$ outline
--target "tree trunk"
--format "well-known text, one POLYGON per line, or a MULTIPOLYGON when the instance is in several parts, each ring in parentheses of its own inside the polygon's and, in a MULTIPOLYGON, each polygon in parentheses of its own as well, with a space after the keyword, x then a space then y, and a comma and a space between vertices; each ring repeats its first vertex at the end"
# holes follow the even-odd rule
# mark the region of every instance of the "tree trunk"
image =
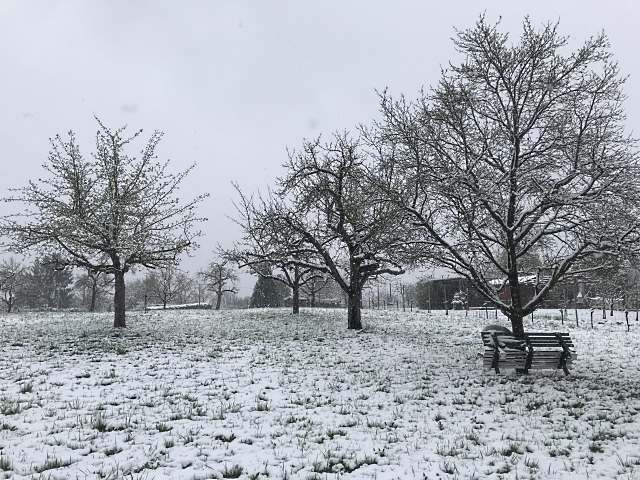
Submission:
POLYGON ((118 328, 122 328, 126 327, 125 316, 125 287, 124 272, 118 271, 115 274, 115 283, 114 306, 114 327, 118 328))
POLYGON ((512 324, 512 331, 514 335, 524 335, 524 330, 523 321, 524 315, 522 311, 522 303, 520 294, 521 292, 519 280, 517 272, 514 270, 509 273, 509 287, 511 303, 509 318, 512 324))
MULTIPOLYGON (((512 325, 512 331, 515 336, 524 336, 523 316, 518 316, 513 314, 509 317, 512 325)), ((516 374, 523 375, 527 373, 525 369, 516 369, 516 374)))
POLYGON ((295 314, 299 314, 300 306, 299 296, 300 289, 299 285, 296 281, 292 288, 292 313, 295 314))
POLYGON ((222 298, 222 294, 221 289, 220 287, 216 293, 217 298, 216 299, 216 303, 215 310, 220 310, 222 298))
POLYGON ((95 309, 97 293, 97 285, 94 284, 91 290, 91 299, 89 311, 94 313, 95 309))
POLYGON ((514 335, 524 335, 523 316, 517 316, 512 314, 509 318, 511 322, 512 326, 512 331, 514 335))
POLYGON ((358 290, 354 293, 349 295, 347 304, 348 312, 348 329, 354 329, 358 330, 362 329, 361 316, 361 299, 362 291, 358 290))
POLYGON ((348 329, 354 329, 358 330, 362 329, 361 317, 362 299, 362 291, 365 283, 362 280, 360 268, 361 266, 357 260, 351 258, 350 263, 350 269, 349 290, 344 292, 347 296, 348 329))
POLYGON ((298 265, 294 265, 294 271, 292 285, 291 284, 292 292, 292 314, 299 314, 300 304, 300 283, 301 279, 300 268, 298 265))

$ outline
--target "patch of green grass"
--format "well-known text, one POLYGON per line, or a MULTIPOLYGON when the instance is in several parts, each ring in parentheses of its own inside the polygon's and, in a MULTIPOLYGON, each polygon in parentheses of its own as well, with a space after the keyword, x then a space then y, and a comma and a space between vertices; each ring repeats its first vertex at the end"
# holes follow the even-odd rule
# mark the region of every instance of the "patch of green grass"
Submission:
POLYGON ((47 454, 46 460, 45 460, 44 464, 34 467, 35 473, 41 473, 45 471, 70 466, 73 462, 70 457, 68 460, 63 460, 57 457, 51 457, 47 454))
POLYGON ((220 441, 224 443, 231 443, 234 439, 235 441, 236 437, 235 434, 231 433, 230 435, 219 434, 214 437, 215 439, 220 441))
POLYGON ((9 424, 5 422, 4 422, 0 424, 0 431, 4 430, 13 431, 17 430, 17 427, 9 424))
POLYGON ((25 382, 27 383, 23 383, 20 387, 20 393, 22 394, 31 393, 33 390, 33 382, 25 382))
POLYGON ((123 449, 120 447, 116 445, 113 446, 108 448, 104 450, 105 455, 109 457, 121 452, 122 452, 123 449))
POLYGON ((12 471, 12 466, 11 462, 8 457, 4 455, 0 452, 0 471, 12 471))
POLYGON ((571 450, 568 448, 554 448, 550 450, 549 449, 549 454, 551 457, 566 456, 568 457, 571 453, 571 450))
POLYGON ((172 430, 172 427, 166 423, 164 422, 160 422, 156 424, 156 428, 159 432, 164 433, 162 432, 167 432, 172 430))
POLYGON ((528 402, 525 406, 526 409, 530 411, 538 410, 540 408, 544 405, 545 405, 545 402, 541 400, 533 400, 535 401, 528 402))
POLYGON ((456 465, 452 462, 445 460, 440 466, 440 468, 443 472, 453 476, 458 471, 456 465))
POLYGON ((592 441, 589 445, 589 450, 593 453, 603 453, 604 451, 603 447, 597 443, 593 442, 592 441))
POLYGON ((227 464, 226 463, 223 472, 222 471, 223 478, 239 478, 245 470, 240 465, 236 464, 229 468, 227 464))
POLYGON ((476 431, 471 431, 465 435, 465 438, 470 441, 475 445, 478 446, 483 444, 479 436, 476 431))
POLYGON ((510 442, 506 447, 501 450, 500 454, 506 457, 510 456, 515 453, 516 454, 520 454, 524 453, 522 447, 518 444, 514 442, 510 442))
POLYGON ((539 461, 526 457, 524 458, 524 463, 529 469, 533 470, 537 470, 539 467, 539 461))
POLYGON ((366 423, 368 428, 383 428, 385 427, 385 423, 380 420, 367 418, 367 423, 366 423))
POLYGON ((23 409, 20 403, 16 401, 12 401, 4 398, 0 400, 0 414, 7 416, 21 413, 23 409))
POLYGON ((91 426, 95 429, 100 432, 106 432, 108 428, 108 425, 105 418, 103 414, 96 414, 98 415, 94 415, 92 421, 91 426))
POLYGON ((358 421, 354 418, 350 418, 352 419, 349 419, 339 425, 340 427, 351 428, 356 426, 357 424, 358 426, 358 421))
POLYGON ((346 436, 346 431, 340 429, 334 430, 335 429, 330 429, 327 431, 327 435, 332 441, 335 436, 346 436))

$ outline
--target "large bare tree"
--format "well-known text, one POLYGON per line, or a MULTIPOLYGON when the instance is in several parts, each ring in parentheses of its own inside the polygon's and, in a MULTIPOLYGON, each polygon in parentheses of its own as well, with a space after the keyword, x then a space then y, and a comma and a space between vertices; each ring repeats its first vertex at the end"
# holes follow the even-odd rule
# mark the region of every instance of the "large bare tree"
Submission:
POLYGON ((317 283, 318 277, 329 272, 326 265, 321 261, 315 248, 304 241, 304 236, 281 220, 282 209, 277 208, 279 200, 272 194, 266 199, 261 198, 245 197, 238 186, 235 185, 241 200, 235 205, 239 216, 235 220, 242 230, 244 238, 235 244, 232 250, 225 252, 225 256, 236 263, 241 268, 247 268, 251 273, 280 282, 291 289, 292 297, 292 314, 298 314, 300 307, 300 290, 313 283, 317 283))
POLYGON ((193 166, 178 174, 171 174, 166 171, 168 162, 158 163, 154 151, 163 134, 155 131, 138 159, 125 154, 124 148, 139 136, 141 131, 128 138, 123 137, 124 127, 114 131, 107 128, 98 120, 99 128, 96 137, 96 151, 91 160, 84 159, 72 131, 67 142, 57 135, 52 141, 52 150, 44 167, 49 174, 48 178, 30 182, 28 186, 14 190, 15 196, 5 200, 19 202, 29 207, 24 213, 3 217, 1 232, 11 240, 3 246, 16 253, 34 249, 41 254, 60 254, 60 266, 76 266, 106 273, 115 277, 114 287, 115 327, 125 327, 125 274, 136 265, 152 268, 162 267, 174 263, 179 255, 195 247, 194 239, 200 235, 193 224, 204 219, 196 217, 194 208, 206 195, 181 204, 175 196, 178 186, 193 166))
POLYGON ((559 281, 585 269, 597 269, 608 263, 607 254, 638 242, 638 158, 633 140, 624 132, 622 78, 609 50, 608 40, 602 33, 586 41, 577 51, 566 53, 568 39, 557 34, 557 25, 547 24, 535 29, 526 18, 519 41, 511 44, 507 36, 481 18, 473 28, 458 32, 454 42, 464 61, 443 71, 441 81, 430 93, 423 93, 417 102, 393 101, 386 93, 381 96, 384 120, 367 134, 382 160, 383 179, 394 178, 393 188, 386 189, 390 199, 409 213, 418 233, 415 244, 432 264, 447 268, 467 278, 476 289, 510 318, 515 333, 523 333, 523 318, 532 312, 559 281), (520 286, 524 276, 533 274, 539 278, 536 294, 530 299, 520 286), (528 257, 535 252, 538 264, 536 272, 527 269, 528 257), (497 293, 503 289, 511 292, 507 300, 501 300, 497 293), (596 260, 585 268, 585 258, 596 260))
POLYGON ((323 144, 318 140, 304 142, 301 150, 290 152, 286 176, 278 180, 278 202, 274 202, 272 210, 274 221, 282 225, 282 230, 295 232, 305 247, 314 252, 313 256, 300 261, 302 265, 313 265, 316 270, 330 274, 347 296, 348 329, 361 329, 362 291, 368 280, 384 275, 398 275, 404 273, 402 240, 404 236, 402 219, 396 205, 381 200, 377 186, 370 182, 371 159, 361 146, 359 139, 350 137, 347 133, 335 134, 332 141, 323 144))

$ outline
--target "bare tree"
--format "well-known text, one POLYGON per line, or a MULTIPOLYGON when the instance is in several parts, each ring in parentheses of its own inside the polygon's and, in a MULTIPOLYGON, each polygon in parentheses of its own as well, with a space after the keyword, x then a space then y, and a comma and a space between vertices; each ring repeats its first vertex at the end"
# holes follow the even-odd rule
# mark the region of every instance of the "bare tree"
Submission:
POLYGON ((324 273, 312 272, 305 283, 301 287, 302 291, 306 294, 309 302, 309 307, 315 308, 317 304, 318 295, 325 290, 332 278, 332 277, 324 273))
POLYGON ((168 265, 166 266, 157 268, 148 272, 145 278, 144 285, 146 293, 150 298, 156 298, 163 306, 164 310, 169 303, 180 297, 184 297, 186 293, 190 291, 192 284, 191 280, 187 274, 174 265, 168 265))
POLYGON ((72 131, 67 142, 59 136, 52 140, 52 150, 44 167, 51 176, 15 190, 16 196, 5 200, 25 203, 32 209, 25 213, 3 217, 1 232, 12 240, 3 246, 18 253, 33 249, 41 253, 62 252, 60 265, 76 266, 115 276, 114 308, 115 312, 114 327, 125 327, 125 275, 134 265, 155 268, 172 264, 180 254, 195 247, 194 239, 201 233, 192 229, 195 223, 204 219, 196 218, 194 208, 206 195, 199 196, 181 205, 175 195, 178 186, 193 166, 177 175, 166 173, 168 162, 156 163, 154 151, 163 134, 155 132, 142 152, 140 160, 124 154, 124 147, 138 137, 141 130, 128 139, 122 136, 124 128, 113 131, 108 129, 98 119, 99 127, 96 137, 96 152, 91 161, 83 158, 72 131))
POLYGON ((635 266, 637 259, 632 255, 628 255, 623 252, 621 253, 607 255, 606 258, 592 259, 588 259, 584 262, 585 266, 591 267, 595 266, 600 267, 587 278, 590 284, 591 294, 600 299, 600 306, 602 310, 602 318, 606 318, 607 301, 612 316, 617 302, 620 308, 627 308, 632 302, 634 295, 635 282, 637 273, 635 266))
MULTIPOLYGON (((394 176, 393 188, 387 189, 390 199, 409 213, 417 229, 416 247, 433 264, 450 269, 468 279, 473 287, 510 318, 514 333, 523 334, 523 318, 532 312, 559 281, 583 270, 583 259, 596 257, 638 242, 638 159, 633 140, 624 133, 623 80, 609 50, 604 33, 592 38, 574 53, 564 57, 561 51, 567 44, 567 38, 559 36, 556 25, 548 24, 537 30, 525 19, 521 39, 516 45, 481 17, 474 28, 458 32, 454 43, 465 60, 443 72, 439 85, 412 105, 382 95, 383 122, 367 134, 380 153, 384 181, 394 176), (540 280, 535 296, 528 298, 521 287, 522 276, 532 274, 524 264, 532 251, 538 254, 540 280), (510 293, 508 300, 500 300, 498 292, 506 288, 510 293)), ((599 269, 599 263, 586 269, 599 269)))
POLYGON ((268 200, 248 198, 244 196, 236 184, 241 201, 236 205, 239 217, 236 221, 243 231, 243 239, 235 245, 233 249, 224 253, 225 257, 233 261, 241 268, 248 268, 251 273, 280 282, 292 290, 292 314, 298 314, 300 306, 300 293, 303 288, 316 280, 321 271, 327 271, 325 264, 318 264, 317 251, 305 242, 303 236, 284 222, 279 221, 275 210, 278 200, 271 195, 268 200))
POLYGON ((7 313, 11 313, 19 299, 19 293, 22 286, 26 283, 27 279, 25 273, 25 267, 12 257, 8 261, 4 259, 0 267, 0 291, 1 295, 0 299, 4 303, 7 313))
POLYGON ((301 150, 291 152, 287 166, 288 174, 278 181, 280 201, 274 203, 272 210, 273 222, 282 225, 283 230, 295 232, 302 240, 303 245, 314 252, 313 256, 299 261, 303 265, 313 264, 314 270, 330 274, 347 296, 348 329, 361 329, 362 292, 367 280, 384 275, 396 275, 404 273, 402 239, 404 235, 402 227, 402 219, 395 205, 380 200, 377 188, 369 182, 370 172, 370 159, 360 147, 359 141, 345 133, 335 135, 332 142, 322 144, 318 141, 305 141, 301 150))
POLYGON ((224 258, 220 258, 209 263, 206 268, 198 272, 198 275, 206 285, 208 290, 212 291, 216 296, 216 302, 215 309, 219 310, 221 306, 222 300, 225 293, 237 294, 238 290, 238 276, 235 270, 229 266, 230 261, 224 258))
POLYGON ((75 288, 81 292, 82 296, 83 304, 88 304, 88 311, 92 312, 96 311, 97 304, 104 296, 110 292, 113 286, 113 278, 107 277, 105 273, 101 271, 95 271, 91 269, 87 269, 84 275, 79 278, 75 283, 75 288), (86 299, 88 291, 88 303, 86 299))
POLYGON ((188 274, 188 272, 184 272, 180 277, 182 284, 181 288, 176 289, 176 292, 172 299, 172 303, 183 305, 195 303, 198 301, 198 287, 196 279, 194 276, 188 274))

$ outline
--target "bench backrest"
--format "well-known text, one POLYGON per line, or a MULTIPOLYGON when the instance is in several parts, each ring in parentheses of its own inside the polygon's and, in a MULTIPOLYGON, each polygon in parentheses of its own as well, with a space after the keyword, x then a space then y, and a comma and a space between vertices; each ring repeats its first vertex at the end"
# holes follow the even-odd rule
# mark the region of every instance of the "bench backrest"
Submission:
POLYGON ((524 333, 530 345, 535 348, 554 347, 562 347, 563 345, 572 350, 574 349, 574 344, 568 333, 556 333, 541 332, 537 333, 524 333))
POLYGON ((574 345, 569 333, 539 332, 526 332, 523 337, 519 337, 512 334, 508 334, 499 332, 485 331, 480 333, 484 346, 491 349, 496 349, 495 338, 499 343, 499 348, 518 348, 519 345, 527 344, 534 348, 561 348, 566 347, 570 350, 574 350, 574 345))

